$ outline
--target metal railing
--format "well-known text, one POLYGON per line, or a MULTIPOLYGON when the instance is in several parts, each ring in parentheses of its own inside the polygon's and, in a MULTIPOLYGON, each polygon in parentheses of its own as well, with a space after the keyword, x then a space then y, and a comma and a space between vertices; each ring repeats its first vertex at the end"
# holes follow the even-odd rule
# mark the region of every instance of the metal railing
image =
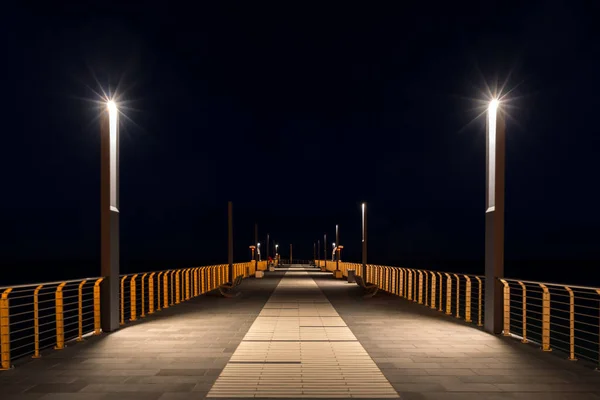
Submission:
POLYGON ((100 334, 100 285, 103 280, 100 276, 84 279, 26 285, 17 285, 0 288, 0 369, 5 370, 11 368, 11 360, 30 355, 34 358, 40 358, 40 350, 53 346, 57 349, 64 349, 66 341, 74 339, 81 341, 84 335, 91 332, 100 334))
MULTIPOLYGON (((99 277, 35 284, 0 287, 0 370, 10 369, 13 360, 30 355, 34 358, 39 358, 41 350, 54 346, 56 350, 64 349, 66 342, 73 340, 82 341, 87 334, 99 335, 102 331, 101 326, 100 287, 105 278, 99 277)), ((134 321, 215 289, 228 280, 228 264, 120 275, 120 322, 123 326, 127 321, 134 321)), ((254 262, 234 263, 234 277, 242 274, 246 278, 254 275, 256 271, 254 262)), ((266 269, 266 262, 259 262, 257 267, 266 269)))
MULTIPOLYGON (((498 279, 503 287, 503 335, 519 338, 524 343, 533 343, 539 345, 543 351, 559 350, 567 354, 569 360, 584 359, 597 364, 600 370, 600 288, 511 279, 498 279)), ((459 274, 436 271, 373 265, 367 265, 366 281, 376 284, 384 291, 394 294, 416 303, 421 304, 482 327, 484 322, 485 290, 485 277, 480 275, 459 274)), ((340 262, 339 267, 346 278, 348 269, 355 269, 357 276, 362 272, 361 264, 340 262)), ((336 263, 331 261, 317 260, 317 266, 324 266, 327 271, 336 270, 336 263)))
POLYGON ((376 284, 384 291, 404 298, 408 300, 437 310, 458 319, 463 319, 467 322, 482 326, 484 321, 485 276, 451 273, 435 271, 374 265, 367 265, 366 281, 376 284))
MULTIPOLYGON (((421 304, 472 323, 483 326, 484 315, 485 276, 441 272, 435 271, 375 265, 367 264, 365 281, 375 284, 382 290, 416 303, 421 304)), ((349 269, 354 269, 356 275, 362 276, 362 264, 339 261, 339 268, 345 278, 349 269)), ((334 271, 336 267, 336 261, 317 260, 318 267, 325 267, 325 271, 334 271)))
POLYGON ((499 279, 503 286, 504 321, 503 334, 507 336, 516 336, 524 343, 532 342, 540 345, 543 351, 551 351, 553 348, 567 353, 569 360, 576 360, 580 358, 600 364, 600 288, 549 283, 511 279, 499 279))

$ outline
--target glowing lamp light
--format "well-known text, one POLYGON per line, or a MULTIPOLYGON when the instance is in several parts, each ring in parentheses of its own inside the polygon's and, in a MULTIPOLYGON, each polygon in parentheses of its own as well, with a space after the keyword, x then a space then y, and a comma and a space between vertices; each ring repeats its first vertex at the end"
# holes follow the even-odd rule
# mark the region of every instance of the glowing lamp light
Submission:
POLYGON ((499 105, 499 99, 491 99, 488 109, 488 177, 488 197, 487 212, 493 212, 495 209, 495 188, 496 184, 495 180, 496 176, 496 153, 497 119, 497 113, 499 105))
POLYGON ((110 209, 114 212, 119 212, 117 193, 117 188, 118 184, 117 179, 118 144, 118 110, 116 104, 112 99, 107 102, 107 107, 109 115, 109 137, 110 159, 110 209))

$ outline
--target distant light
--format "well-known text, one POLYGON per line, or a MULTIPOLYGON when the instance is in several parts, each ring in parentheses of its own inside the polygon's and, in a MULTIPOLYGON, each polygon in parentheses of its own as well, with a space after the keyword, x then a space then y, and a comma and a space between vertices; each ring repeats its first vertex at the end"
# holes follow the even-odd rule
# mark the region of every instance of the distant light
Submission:
POLYGON ((489 110, 495 112, 497 109, 499 105, 499 100, 497 99, 492 99, 490 102, 489 106, 489 110))
POLYGON ((335 247, 335 243, 336 242, 332 243, 332 247, 335 247))
POLYGON ((259 248, 260 246, 260 242, 259 241, 257 245, 258 245, 259 248))

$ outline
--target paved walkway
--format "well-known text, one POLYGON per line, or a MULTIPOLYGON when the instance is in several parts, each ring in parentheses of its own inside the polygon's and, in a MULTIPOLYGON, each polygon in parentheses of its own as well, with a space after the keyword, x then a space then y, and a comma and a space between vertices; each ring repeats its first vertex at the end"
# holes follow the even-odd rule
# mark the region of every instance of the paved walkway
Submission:
POLYGON ((290 268, 273 293, 209 393, 207 397, 262 397, 273 396, 289 398, 313 397, 372 398, 398 398, 398 395, 348 327, 304 268, 290 268))
MULTIPOLYGON (((381 386, 390 396, 389 384, 403 400, 445 399, 593 399, 600 400, 600 373, 513 340, 489 335, 452 317, 385 293, 379 293, 372 299, 362 299, 358 286, 333 279, 330 274, 295 271, 282 280, 283 270, 266 274, 265 279, 252 279, 242 282, 242 296, 230 299, 213 296, 201 296, 145 318, 115 333, 90 338, 83 343, 71 344, 66 350, 45 352, 42 359, 17 362, 14 370, 0 372, 0 399, 77 400, 81 399, 150 400, 201 399, 219 394, 234 397, 227 390, 235 384, 245 390, 251 386, 254 395, 268 396, 257 390, 256 379, 278 386, 286 378, 302 376, 301 381, 308 381, 312 371, 318 371, 329 391, 325 393, 320 386, 313 395, 323 398, 359 396, 353 387, 371 390, 381 386), (243 361, 258 361, 270 361, 251 369, 243 361), (354 368, 346 368, 346 355, 354 359, 354 368), (237 372, 241 369, 250 372, 250 377, 237 372), (349 385, 353 378, 357 386, 349 385)), ((297 378, 285 395, 298 396, 297 378)), ((270 395, 281 398, 280 386, 270 395)))

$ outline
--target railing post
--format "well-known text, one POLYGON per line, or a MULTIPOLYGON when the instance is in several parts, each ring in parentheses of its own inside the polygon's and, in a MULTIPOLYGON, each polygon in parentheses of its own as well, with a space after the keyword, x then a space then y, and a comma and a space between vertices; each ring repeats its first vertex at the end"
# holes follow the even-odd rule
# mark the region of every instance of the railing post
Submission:
POLYGON ((423 282, 422 273, 419 269, 418 274, 418 304, 423 304, 423 282))
POLYGON ((439 280, 440 284, 439 285, 440 289, 438 311, 443 312, 443 277, 441 273, 439 272, 438 271, 439 280))
POLYGON ((192 287, 193 297, 194 297, 198 296, 197 279, 197 268, 193 268, 192 273, 192 287))
POLYGON ((470 276, 464 275, 465 277, 466 282, 465 303, 465 321, 470 323, 471 321, 472 323, 471 316, 471 286, 472 288, 470 276))
POLYGON ((0 299, 0 354, 1 361, 0 370, 7 370, 11 368, 10 345, 10 320, 9 295, 13 288, 9 288, 4 290, 0 299))
POLYGON ((527 317, 526 306, 527 302, 526 289, 526 285, 522 282, 518 281, 522 289, 522 339, 522 343, 528 343, 527 336, 527 317))
POLYGON ((39 343, 40 342, 39 335, 39 293, 43 286, 44 285, 38 285, 34 291, 34 296, 33 294, 34 300, 34 354, 31 358, 41 358, 40 352, 39 343))
POLYGON ((432 278, 431 279, 431 297, 430 295, 431 303, 430 308, 435 309, 436 309, 436 277, 435 272, 431 271, 432 278))
POLYGON ((78 336, 77 341, 83 341, 83 303, 83 287, 87 280, 83 280, 79 285, 78 290, 78 336))
POLYGON ((511 336, 510 331, 510 287, 507 281, 503 279, 499 279, 503 286, 503 313, 504 311, 503 320, 503 336, 511 336))
POLYGON ((478 282, 478 326, 483 326, 482 321, 482 282, 480 278, 479 277, 475 277, 478 282))
POLYGON ((176 299, 175 295, 176 285, 176 270, 172 270, 170 276, 170 296, 171 294, 170 303, 171 306, 175 305, 175 301, 176 299))
POLYGON ((451 303, 452 285, 452 281, 451 277, 448 273, 444 273, 444 276, 445 274, 447 279, 446 284, 446 315, 451 315, 451 303))
POLYGON ((120 300, 121 314, 121 318, 120 325, 124 325, 125 324, 125 320, 124 313, 125 308, 124 304, 125 300, 125 280, 128 276, 123 276, 121 279, 121 293, 120 300))
POLYGON ((135 321, 137 320, 137 316, 136 301, 137 303, 136 294, 136 285, 135 280, 138 275, 134 274, 131 279, 130 284, 130 321, 135 321))
POLYGON ((569 353, 569 357, 568 359, 572 361, 576 361, 577 359, 575 356, 575 329, 574 325, 575 321, 574 300, 574 294, 571 288, 565 286, 565 289, 568 291, 570 300, 569 305, 570 305, 569 312, 569 326, 570 332, 569 349, 570 349, 569 353))
POLYGON ((404 270, 403 268, 399 268, 398 271, 398 295, 402 298, 404 294, 403 290, 404 278, 404 270))
POLYGON ((408 298, 407 298, 410 302, 412 299, 412 291, 413 287, 412 282, 412 271, 411 269, 407 269, 408 273, 408 298))
POLYGON ((454 317, 459 318, 460 318, 460 280, 458 275, 456 274, 452 274, 455 276, 456 280, 456 316, 454 317))
POLYGON ((155 272, 152 272, 149 276, 148 282, 149 296, 148 310, 148 314, 153 314, 154 312, 154 301, 155 303, 154 294, 154 278, 155 272))
POLYGON ((180 288, 181 282, 181 270, 177 270, 175 273, 175 304, 179 304, 181 301, 181 286, 180 288))
POLYGON ((145 317, 145 294, 144 279, 147 275, 147 273, 144 273, 141 278, 141 313, 140 317, 143 318, 145 317))
MULTIPOLYGON (((163 274, 163 283, 162 281, 163 287, 163 299, 162 297, 163 304, 163 308, 165 309, 169 308, 169 284, 168 286, 169 280, 169 272, 171 271, 165 271, 163 274)), ((159 295, 159 305, 161 300, 159 295)), ((160 285, 160 279, 159 281, 159 287, 160 285)))
POLYGON ((548 288, 543 284, 539 284, 543 291, 542 300, 542 351, 551 351, 550 344, 550 294, 548 288))
POLYGON ((413 302, 415 302, 415 304, 418 300, 418 283, 417 270, 413 269, 413 302))
POLYGON ((100 285, 105 278, 98 278, 94 284, 93 294, 94 314, 94 335, 101 335, 101 290, 100 285))
POLYGON ((423 271, 424 279, 425 283, 424 298, 424 303, 427 307, 428 303, 429 285, 428 278, 429 276, 428 271, 423 271))
POLYGON ((67 282, 63 282, 57 286, 55 297, 56 319, 56 344, 55 349, 59 350, 65 348, 64 341, 64 308, 63 293, 63 289, 67 282))

